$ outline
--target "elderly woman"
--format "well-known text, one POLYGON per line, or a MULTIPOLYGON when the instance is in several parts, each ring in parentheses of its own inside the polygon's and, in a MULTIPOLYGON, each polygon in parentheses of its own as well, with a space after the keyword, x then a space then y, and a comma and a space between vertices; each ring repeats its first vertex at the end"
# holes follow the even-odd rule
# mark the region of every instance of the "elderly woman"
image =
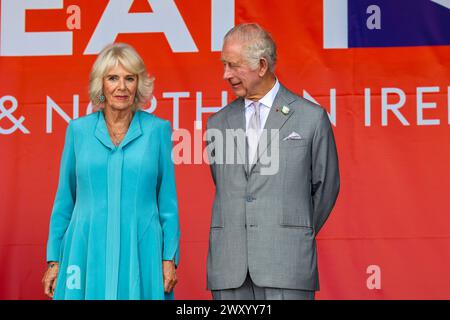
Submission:
POLYGON ((175 270, 179 256, 179 225, 173 161, 171 157, 172 148, 170 123, 138 109, 151 97, 154 79, 149 79, 143 60, 131 46, 117 43, 108 46, 101 51, 93 67, 90 78, 90 98, 99 111, 69 122, 61 163, 59 182, 51 217, 47 250, 48 268, 43 279, 45 294, 54 299, 172 299, 174 287, 177 281, 175 270))

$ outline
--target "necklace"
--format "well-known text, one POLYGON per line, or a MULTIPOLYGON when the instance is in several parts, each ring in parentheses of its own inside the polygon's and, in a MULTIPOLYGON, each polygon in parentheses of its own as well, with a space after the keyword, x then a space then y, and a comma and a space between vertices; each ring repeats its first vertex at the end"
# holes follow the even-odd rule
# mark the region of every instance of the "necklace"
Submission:
POLYGON ((107 126, 111 137, 113 141, 114 145, 118 146, 121 142, 123 139, 125 135, 128 130, 128 127, 123 130, 114 130, 111 125, 106 121, 107 126))
POLYGON ((128 114, 128 116, 124 119, 115 123, 110 123, 105 114, 105 120, 107 128, 109 132, 110 137, 114 145, 117 146, 121 143, 127 132, 129 128, 131 122, 132 116, 132 114, 128 114))

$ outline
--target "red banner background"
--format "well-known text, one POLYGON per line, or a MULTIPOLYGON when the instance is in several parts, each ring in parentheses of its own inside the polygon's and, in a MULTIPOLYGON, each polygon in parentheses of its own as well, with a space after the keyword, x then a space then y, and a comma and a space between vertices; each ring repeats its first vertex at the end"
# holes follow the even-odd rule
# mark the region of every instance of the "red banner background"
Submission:
MULTIPOLYGON (((335 208, 318 238, 319 271, 321 284, 317 299, 450 299, 450 169, 450 82, 450 46, 323 49, 323 5, 321 1, 294 1, 235 0, 235 23, 257 22, 270 31, 278 46, 277 76, 283 84, 300 95, 312 97, 333 115, 332 107, 335 102, 334 130, 338 148, 341 174, 341 191, 335 208), (400 97, 387 88, 399 88, 407 99, 400 111, 410 125, 404 125, 392 111, 387 112, 387 125, 382 124, 382 104, 396 104, 400 97), (418 122, 418 110, 423 110, 424 119, 439 119, 439 124, 425 125, 418 122), (421 99, 426 103, 435 103, 434 108, 420 109, 421 99), (368 100, 371 108, 370 126, 366 122, 368 100)), ((26 134, 19 130, 0 136, 0 299, 45 299, 40 281, 45 269, 45 249, 50 214, 58 180, 59 164, 67 122, 52 109, 52 133, 47 133, 50 99, 73 118, 74 94, 79 101, 79 116, 85 115, 89 102, 87 92, 89 72, 96 56, 83 53, 109 1, 64 1, 64 9, 73 3, 81 8, 81 29, 73 31, 73 54, 53 56, 0 56, 0 98, 12 95, 17 101, 17 109, 11 114, 17 119, 24 116, 23 124, 31 133, 26 134)), ((227 101, 235 99, 223 79, 219 52, 211 50, 211 0, 177 0, 176 5, 197 47, 199 52, 174 52, 163 33, 119 34, 115 41, 132 44, 144 59, 149 71, 155 78, 156 116, 174 121, 174 98, 163 97, 166 92, 187 92, 190 96, 179 99, 179 127, 193 131, 198 102, 204 107, 220 107, 222 91, 227 91, 227 101)), ((177 299, 211 299, 206 287, 206 260, 211 207, 214 190, 207 164, 181 164, 176 167, 182 237, 177 299)), ((67 10, 26 10, 26 32, 66 31, 67 10)), ((135 1, 130 12, 152 10, 146 1, 135 1)), ((7 129, 14 125, 5 115, 0 120, 0 127, 7 129)), ((12 110, 12 102, 4 100, 4 110, 12 110)), ((204 125, 209 114, 203 112, 202 118, 204 125)))

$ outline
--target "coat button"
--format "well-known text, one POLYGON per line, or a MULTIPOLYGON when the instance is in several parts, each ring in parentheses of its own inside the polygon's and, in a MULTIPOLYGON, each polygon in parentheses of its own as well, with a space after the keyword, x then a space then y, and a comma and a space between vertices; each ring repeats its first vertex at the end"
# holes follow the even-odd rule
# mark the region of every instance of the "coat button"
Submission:
POLYGON ((246 198, 247 202, 251 202, 255 199, 250 195, 247 195, 247 200, 246 198))

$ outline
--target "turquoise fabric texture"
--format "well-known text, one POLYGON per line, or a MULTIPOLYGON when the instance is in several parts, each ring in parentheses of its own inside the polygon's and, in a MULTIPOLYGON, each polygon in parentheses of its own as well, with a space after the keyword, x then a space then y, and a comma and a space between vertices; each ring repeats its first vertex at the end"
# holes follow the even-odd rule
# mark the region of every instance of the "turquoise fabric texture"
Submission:
POLYGON ((125 137, 118 147, 113 144, 108 133, 103 113, 99 111, 70 122, 67 128, 64 149, 62 154, 59 181, 52 212, 47 247, 47 261, 59 261, 59 270, 54 299, 173 299, 173 293, 164 294, 162 260, 174 260, 177 265, 179 261, 179 240, 180 236, 174 168, 172 157, 171 127, 169 122, 142 111, 135 112, 125 137))

